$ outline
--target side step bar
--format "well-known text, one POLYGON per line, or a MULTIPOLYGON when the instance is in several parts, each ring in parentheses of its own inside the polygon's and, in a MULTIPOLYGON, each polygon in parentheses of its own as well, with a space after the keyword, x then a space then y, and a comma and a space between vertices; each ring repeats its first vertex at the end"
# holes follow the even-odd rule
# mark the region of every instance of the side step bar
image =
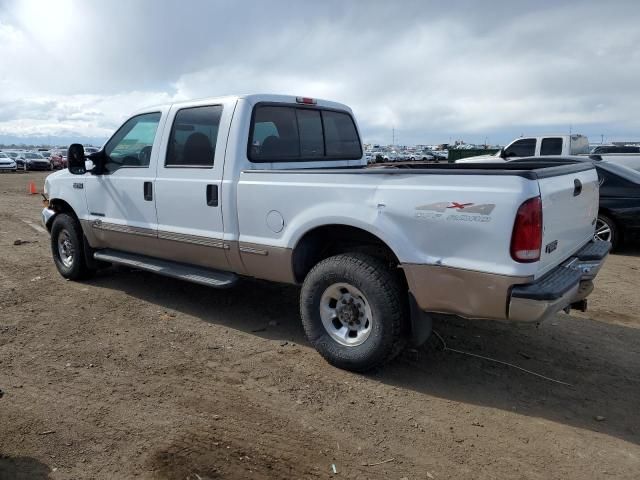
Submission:
POLYGON ((233 273, 203 268, 165 260, 108 249, 105 249, 94 252, 94 259, 120 265, 128 266, 134 268, 215 288, 228 288, 233 286, 239 281, 239 277, 233 273))

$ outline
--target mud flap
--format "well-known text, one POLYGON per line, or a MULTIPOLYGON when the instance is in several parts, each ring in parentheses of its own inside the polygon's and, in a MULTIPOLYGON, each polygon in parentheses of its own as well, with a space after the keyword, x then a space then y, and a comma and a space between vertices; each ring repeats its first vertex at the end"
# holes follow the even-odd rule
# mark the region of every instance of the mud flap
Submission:
POLYGON ((424 344, 431 335, 432 331, 432 320, 431 316, 421 310, 418 305, 413 295, 409 292, 410 318, 410 323, 411 329, 409 341, 411 347, 418 347, 424 344))

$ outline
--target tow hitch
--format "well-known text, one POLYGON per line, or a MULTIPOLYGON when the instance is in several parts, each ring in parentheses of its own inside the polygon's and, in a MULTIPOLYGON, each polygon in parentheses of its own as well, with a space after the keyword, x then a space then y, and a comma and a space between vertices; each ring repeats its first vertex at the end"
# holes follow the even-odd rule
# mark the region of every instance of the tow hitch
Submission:
POLYGON ((569 314, 570 310, 574 309, 582 312, 586 312, 587 310, 587 299, 583 299, 581 300, 573 303, 567 306, 564 310, 565 313, 569 314))

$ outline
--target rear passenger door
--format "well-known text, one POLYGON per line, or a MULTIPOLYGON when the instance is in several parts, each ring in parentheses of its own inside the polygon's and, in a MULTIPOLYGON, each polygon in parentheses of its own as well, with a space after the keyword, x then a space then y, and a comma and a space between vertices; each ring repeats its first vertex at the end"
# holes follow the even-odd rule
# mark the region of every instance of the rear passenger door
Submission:
POLYGON ((224 240, 224 225, 222 213, 221 196, 225 150, 229 124, 235 103, 222 102, 208 105, 186 105, 174 106, 170 111, 162 145, 164 155, 158 165, 156 184, 156 203, 158 222, 158 239, 163 258, 216 269, 226 270, 229 266, 226 255, 229 245, 224 240))

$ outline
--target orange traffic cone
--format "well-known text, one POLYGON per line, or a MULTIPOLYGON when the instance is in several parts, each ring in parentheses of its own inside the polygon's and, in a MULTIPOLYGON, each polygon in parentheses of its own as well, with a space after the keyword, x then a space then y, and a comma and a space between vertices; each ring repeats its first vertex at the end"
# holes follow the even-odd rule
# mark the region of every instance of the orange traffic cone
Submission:
POLYGON ((33 195, 34 194, 38 194, 34 181, 30 181, 28 185, 28 193, 33 195))

